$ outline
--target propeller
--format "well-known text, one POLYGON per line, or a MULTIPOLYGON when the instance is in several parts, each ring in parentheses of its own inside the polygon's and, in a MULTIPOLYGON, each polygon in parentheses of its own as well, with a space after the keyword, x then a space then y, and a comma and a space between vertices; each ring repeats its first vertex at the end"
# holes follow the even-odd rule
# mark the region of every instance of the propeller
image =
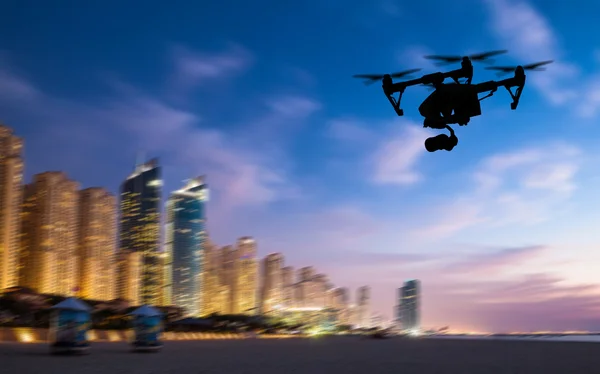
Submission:
MULTIPOLYGON (((383 79, 386 74, 358 74, 353 76, 354 78, 358 78, 365 79, 365 85, 369 85, 372 84, 377 81, 383 79)), ((412 69, 404 71, 390 74, 389 74, 391 78, 400 78, 422 70, 423 69, 412 69)))
MULTIPOLYGON (((515 71, 518 66, 494 66, 492 67, 487 67, 484 69, 490 70, 494 70, 498 71, 497 75, 499 76, 511 73, 515 71)), ((524 70, 540 71, 544 71, 546 68, 540 68, 541 66, 549 64, 553 62, 553 60, 547 60, 549 61, 544 61, 530 64, 522 66, 524 70)))
MULTIPOLYGON (((472 61, 484 62, 493 56, 509 52, 506 50, 496 50, 492 51, 464 56, 448 56, 432 55, 424 56, 424 58, 432 60, 436 60, 440 61, 435 64, 438 66, 445 65, 453 63, 461 62, 464 57, 468 57, 472 61)), ((487 62, 494 61, 492 60, 487 62)))

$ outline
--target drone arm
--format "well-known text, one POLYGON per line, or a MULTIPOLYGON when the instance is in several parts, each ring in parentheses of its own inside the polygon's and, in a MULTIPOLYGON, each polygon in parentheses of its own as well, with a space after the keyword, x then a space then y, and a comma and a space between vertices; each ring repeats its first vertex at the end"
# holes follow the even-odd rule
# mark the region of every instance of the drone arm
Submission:
POLYGON ((517 108, 521 95, 523 89, 525 84, 525 74, 521 75, 515 74, 515 77, 510 78, 499 81, 490 81, 481 83, 474 85, 475 89, 477 93, 490 92, 488 96, 483 97, 482 100, 490 96, 500 87, 505 87, 511 96, 513 100, 511 104, 511 109, 514 110, 517 108), (516 87, 515 93, 513 94, 511 87, 516 87))
POLYGON ((389 82, 384 81, 382 87, 385 94, 388 99, 389 100, 398 116, 403 116, 404 112, 400 107, 402 96, 405 90, 409 86, 413 86, 422 83, 422 79, 415 79, 413 80, 395 83, 389 82), (392 96, 395 93, 399 93, 398 100, 392 96))

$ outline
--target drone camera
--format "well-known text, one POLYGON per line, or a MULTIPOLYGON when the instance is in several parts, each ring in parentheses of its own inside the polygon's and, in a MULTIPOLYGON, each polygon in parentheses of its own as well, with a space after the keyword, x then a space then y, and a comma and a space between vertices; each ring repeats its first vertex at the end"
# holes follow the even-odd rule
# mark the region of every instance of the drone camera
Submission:
POLYGON ((510 105, 512 110, 516 110, 517 108, 518 103, 514 102, 513 101, 510 105))

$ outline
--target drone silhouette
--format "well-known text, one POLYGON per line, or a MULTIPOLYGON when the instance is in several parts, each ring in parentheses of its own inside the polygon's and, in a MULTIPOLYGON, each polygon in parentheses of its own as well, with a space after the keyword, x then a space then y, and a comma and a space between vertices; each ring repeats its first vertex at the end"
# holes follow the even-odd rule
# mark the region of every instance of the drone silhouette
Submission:
POLYGON ((525 70, 538 71, 546 70, 541 66, 554 62, 550 60, 526 65, 510 66, 489 66, 484 69, 498 71, 498 76, 514 72, 514 76, 500 81, 489 81, 475 84, 471 83, 474 72, 472 61, 491 63, 490 57, 509 52, 505 50, 493 51, 465 56, 441 56, 435 55, 425 56, 426 59, 436 60, 438 66, 461 62, 461 68, 446 72, 437 72, 425 75, 420 78, 393 83, 393 78, 402 78, 423 69, 413 69, 391 74, 359 74, 352 77, 366 79, 365 84, 369 85, 381 79, 383 90, 398 116, 404 116, 404 111, 400 107, 401 99, 407 87, 419 85, 435 89, 422 103, 418 108, 419 112, 424 118, 423 126, 427 128, 440 129, 446 129, 450 131, 450 136, 443 134, 425 139, 425 148, 430 152, 441 150, 451 151, 458 143, 458 139, 455 135, 454 130, 448 125, 455 124, 462 126, 469 124, 471 118, 482 114, 480 102, 494 94, 499 87, 505 87, 512 99, 511 109, 516 111, 526 80, 525 70), (452 78, 453 83, 443 83, 448 78, 452 78), (479 98, 478 94, 487 92, 486 96, 479 98), (399 94, 397 99, 392 96, 395 92, 399 94))

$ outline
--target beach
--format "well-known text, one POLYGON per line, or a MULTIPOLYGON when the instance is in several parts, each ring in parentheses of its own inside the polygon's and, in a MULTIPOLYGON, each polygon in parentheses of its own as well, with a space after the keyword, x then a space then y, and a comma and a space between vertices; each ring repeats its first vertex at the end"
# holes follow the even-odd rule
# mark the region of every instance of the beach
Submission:
POLYGON ((285 374, 289 373, 326 374, 392 374, 482 374, 486 373, 521 374, 592 374, 600 372, 600 345, 596 343, 567 342, 446 339, 407 339, 395 338, 384 340, 362 339, 358 337, 325 337, 312 339, 263 339, 195 341, 168 341, 160 353, 131 353, 126 342, 94 342, 88 356, 50 356, 47 344, 0 343, 0 364, 2 373, 91 374, 97 373, 124 374, 158 374, 166 373, 189 374, 285 374))

